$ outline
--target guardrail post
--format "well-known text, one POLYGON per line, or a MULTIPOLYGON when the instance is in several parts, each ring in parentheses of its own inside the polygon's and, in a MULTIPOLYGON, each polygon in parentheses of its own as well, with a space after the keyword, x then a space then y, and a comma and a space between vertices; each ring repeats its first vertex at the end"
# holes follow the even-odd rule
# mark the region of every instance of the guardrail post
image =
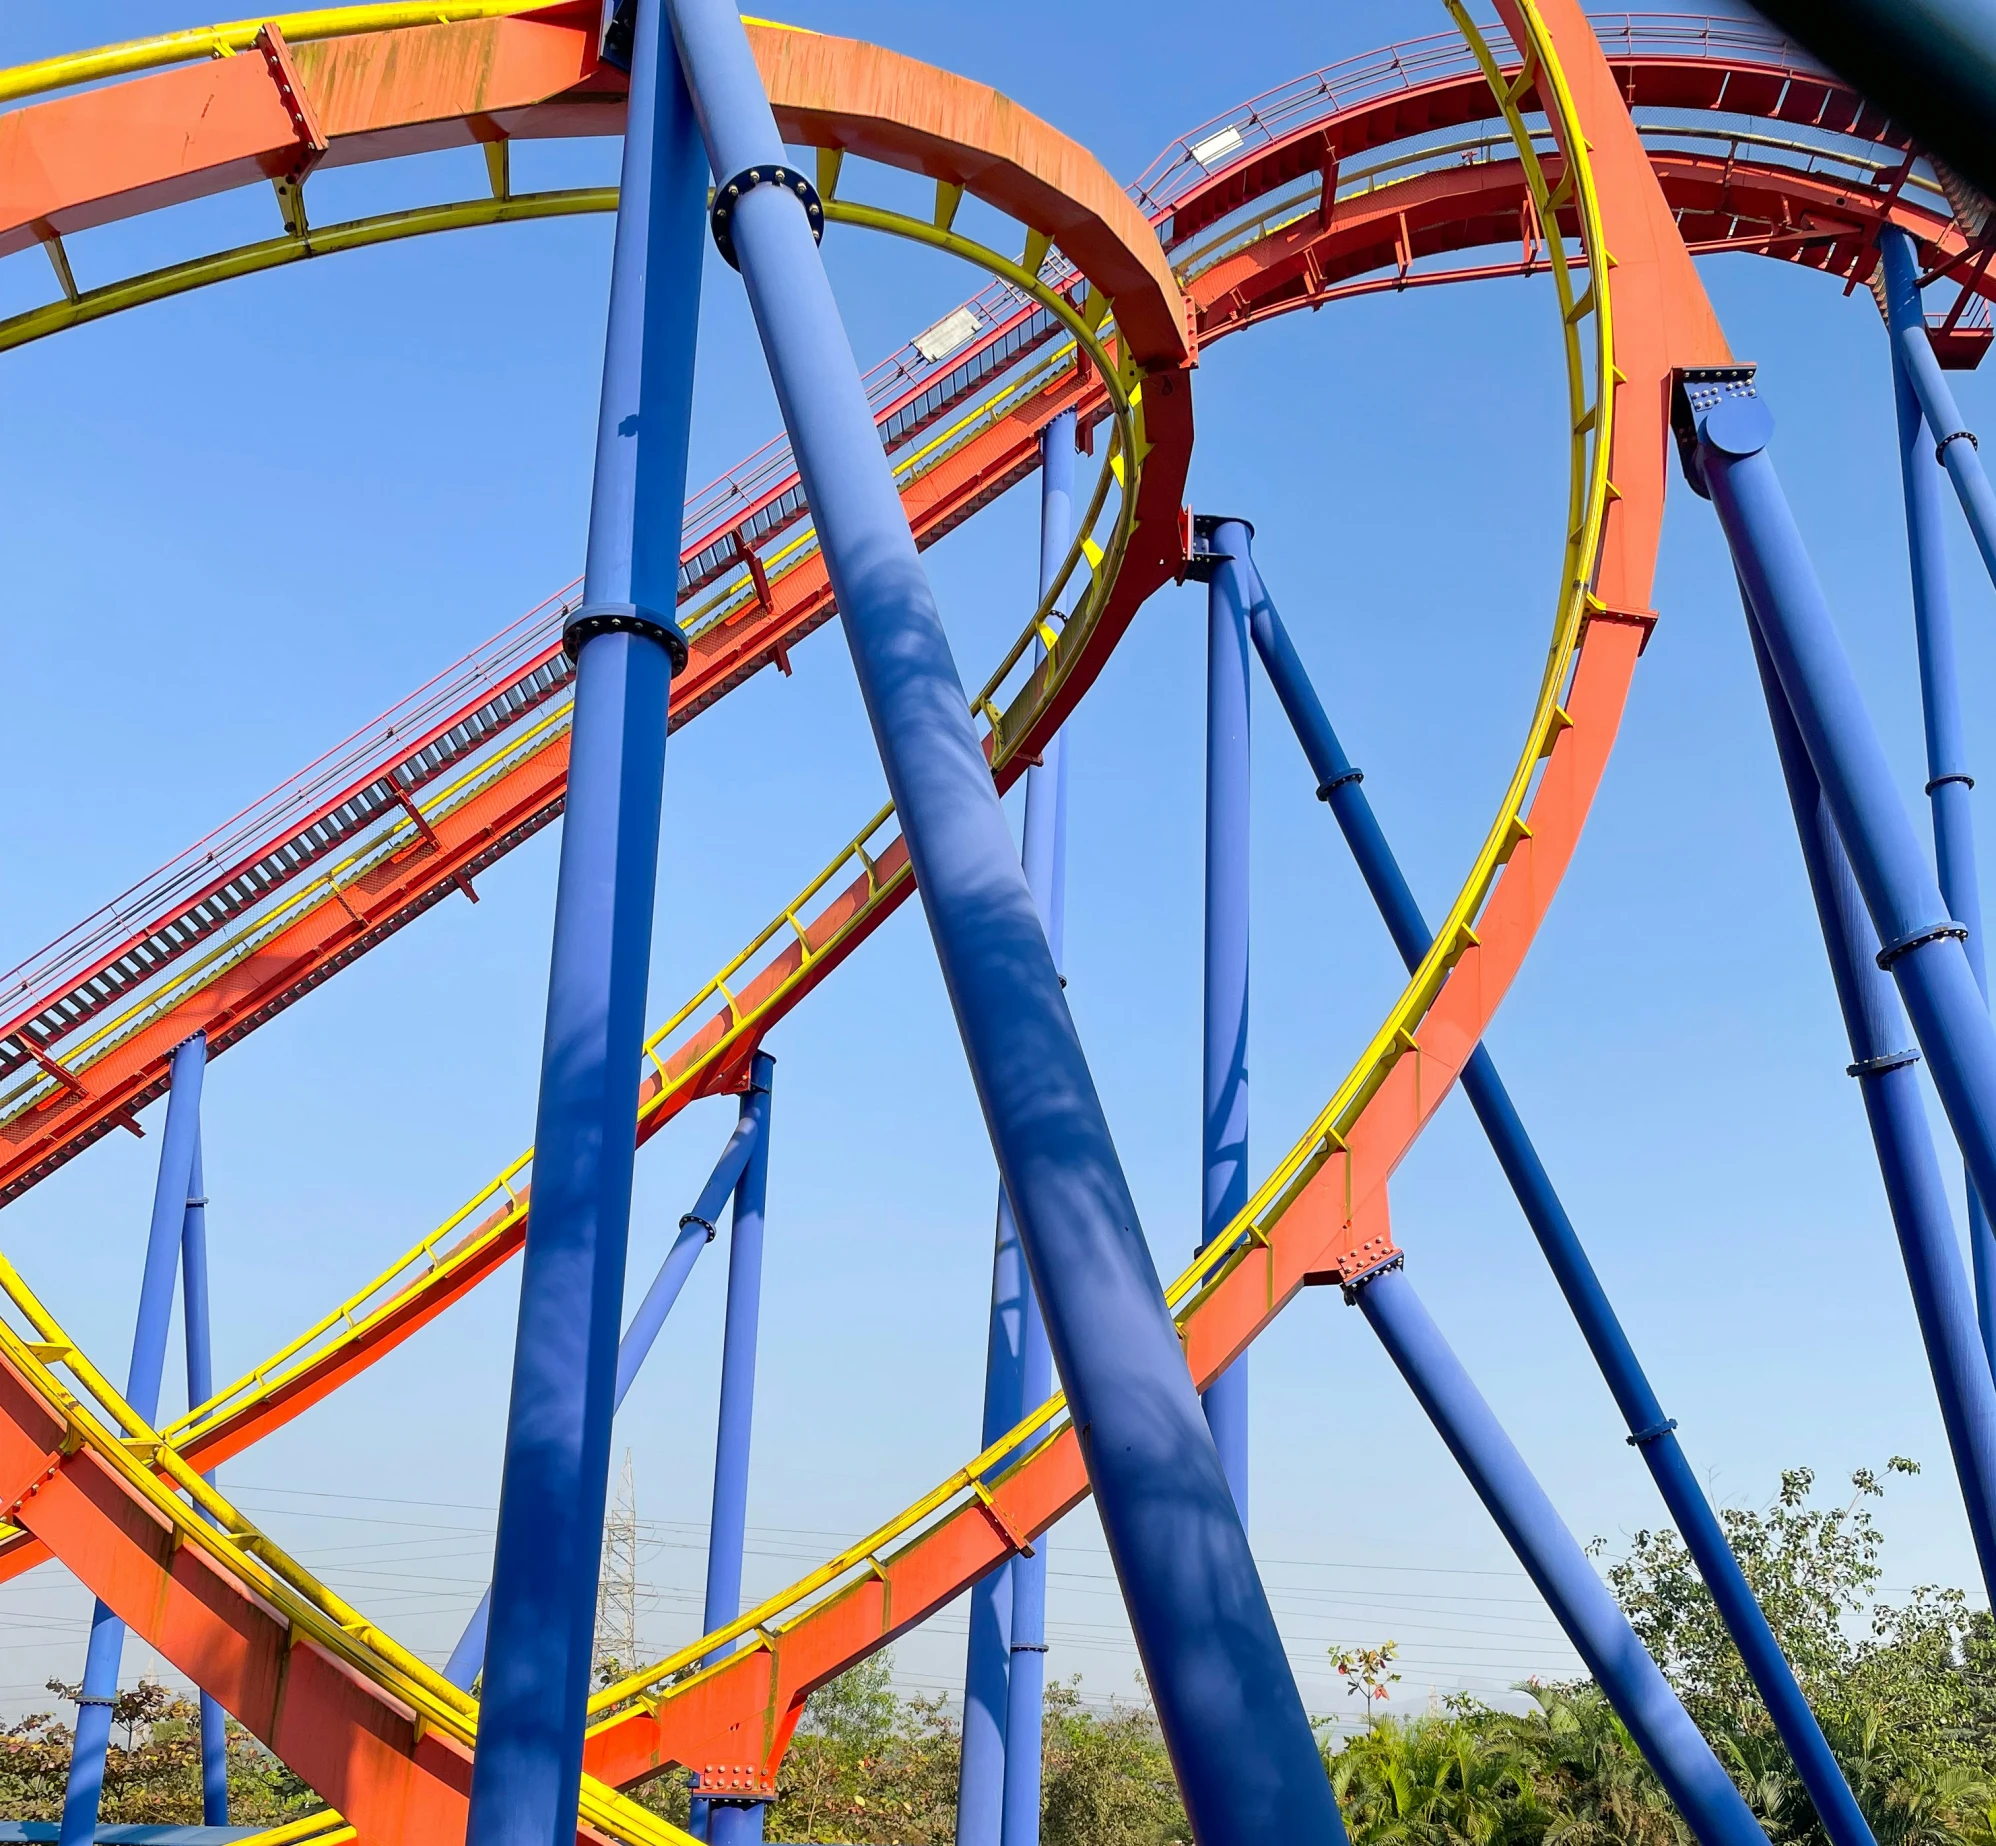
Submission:
MULTIPOLYGON (((1712 1508, 1644 1371, 1486 1047, 1479 1044, 1463 1068, 1462 1086, 1599 1369, 1700 1573, 1835 1846, 1873 1846, 1873 1836, 1712 1508)), ((1257 569, 1249 624, 1260 657, 1362 876, 1410 973, 1426 954, 1433 936, 1362 789, 1363 776, 1348 759, 1257 569)))
POLYGON ((1871 958, 1876 943, 1841 839, 1748 600, 1748 624, 1778 752, 1853 1059, 1847 1072, 1858 1080, 1985 1587, 1996 1590, 1996 1387, 1980 1342, 1917 1071, 1918 1054, 1908 1048, 1904 1014, 1892 984, 1871 958))
MULTIPOLYGON (((197 1117, 181 1239, 183 1319, 188 1403, 191 1411, 213 1396, 212 1331, 207 1252, 205 1176, 199 1123, 197 1117)), ((228 1826, 227 1713, 211 1693, 199 1692, 204 1826, 228 1826)), ((203 1476, 211 1486, 216 1484, 215 1470, 203 1476)))
POLYGON ((1347 1299, 1356 1302, 1671 1797, 1702 1846, 1765 1846, 1766 1837, 1747 1805, 1420 1301, 1398 1260, 1346 1287, 1347 1299))
POLYGON ((1078 1429, 1104 1529, 1194 1830, 1205 1846, 1318 1846, 1344 1837, 1327 1779, 1216 1452, 1072 1021, 815 245, 811 182, 790 169, 740 18, 725 0, 673 0, 672 18, 717 182, 716 211, 740 264, 946 984, 1078 1429))
MULTIPOLYGON (((740 1615, 765 1226, 773 1057, 758 1051, 751 1062, 750 1088, 742 1100, 742 1118, 755 1124, 750 1153, 734 1192, 714 1478, 703 1617, 708 1634, 734 1621, 740 1615)), ((706 1837, 716 1846, 748 1846, 762 1839, 765 1802, 758 1800, 700 1803, 708 1808, 706 1837)), ((707 1656, 709 1663, 735 1650, 730 1642, 707 1656)))
POLYGON ((577 673, 537 1125, 533 1201, 526 1237, 494 1565, 490 1629, 469 1805, 467 1846, 566 1846, 576 1828, 605 1504, 671 675, 687 658, 675 611, 698 302, 702 185, 696 129, 663 18, 663 0, 637 5, 583 596, 564 633, 577 673))
MULTIPOLYGON (((1202 516, 1198 521, 1208 592, 1205 788, 1206 799, 1203 992, 1202 1247, 1226 1228, 1247 1203, 1249 1110, 1247 1051, 1250 987, 1249 856, 1250 806, 1250 736, 1248 608, 1252 599, 1251 524, 1239 519, 1202 516)), ((1249 1360, 1243 1354, 1203 1394, 1204 1408, 1244 1526, 1249 1510, 1249 1360)))
MULTIPOLYGON (((197 1033, 175 1049, 125 1400, 147 1424, 156 1426, 177 1276, 199 1134, 200 1107, 206 1060, 206 1034, 197 1033)), ((125 1625, 100 1599, 94 1606, 59 1834, 59 1846, 93 1846, 126 1630, 125 1625)))

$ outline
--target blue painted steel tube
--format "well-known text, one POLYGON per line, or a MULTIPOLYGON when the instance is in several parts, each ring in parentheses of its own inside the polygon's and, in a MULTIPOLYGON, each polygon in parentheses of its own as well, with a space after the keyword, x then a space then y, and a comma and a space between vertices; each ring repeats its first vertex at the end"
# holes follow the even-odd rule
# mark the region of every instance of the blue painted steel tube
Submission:
MULTIPOLYGON (((1940 888, 1950 914, 1968 929, 1965 950, 1986 1004, 1988 988, 1970 803, 1973 780, 1967 771, 1938 469, 1911 359, 1917 354, 1931 370, 1948 413, 1953 405, 1927 342, 1913 245, 1904 232, 1888 227, 1880 234, 1890 333, 1928 765, 1927 783, 1940 888)), ((1966 1195, 1978 1317, 1984 1349, 1996 1369, 1996 1242, 1982 1198, 1971 1182, 1966 1195)), ((1972 470, 1981 490, 1979 501, 1964 490, 1963 506, 1981 505, 1996 520, 1996 506, 1972 443, 1956 440, 1941 450, 1972 470)), ((1996 544, 1996 523, 1987 532, 1996 544)), ((1956 421, 1935 428, 1958 429, 1956 421)))
MULTIPOLYGON (((1040 1536, 1031 1555, 1016 1556, 1009 1567, 1012 1594, 1000 1846, 1038 1846, 1041 1809, 1042 1727, 1046 1648, 1045 1616, 1049 1534, 1040 1536)), ((1041 764, 1029 770, 1021 856, 1027 882, 1037 902, 1056 971, 1064 970, 1065 846, 1068 775, 1067 737, 1063 730, 1045 747, 1041 764)), ((1072 540, 1076 418, 1070 410, 1055 418, 1041 434, 1041 592, 1053 583, 1072 540)), ((1019 1374, 1022 1410, 1030 1410, 1052 1393, 1053 1365, 1044 1319, 1029 1278, 1021 1293, 1019 1374)))
MULTIPOLYGON (((1485 1047, 1479 1044, 1464 1068, 1463 1087, 1618 1408, 1758 1689, 1834 1846, 1873 1846, 1873 1836, 1704 1492, 1599 1280, 1598 1275, 1485 1047)), ((1410 972, 1426 952, 1432 935, 1278 614, 1257 571, 1251 630, 1266 670, 1364 878, 1410 972)))
MULTIPOLYGON (((187 1398, 190 1409, 205 1403, 213 1394, 212 1334, 207 1253, 205 1180, 199 1126, 197 1121, 181 1240, 181 1267, 187 1398)), ((227 1752, 226 1711, 212 1695, 202 1690, 199 1697, 204 1825, 228 1826, 227 1752)), ((204 1478, 213 1486, 216 1474, 212 1470, 204 1478)))
POLYGON ((784 152, 741 24, 728 0, 672 0, 672 18, 756 320, 967 1057, 1073 1411, 1098 1508, 1194 1832, 1205 1846, 1313 1846, 1342 1839, 1342 1824, 1214 1446, 970 715, 967 700, 877 436, 795 180, 752 184, 781 166, 784 152))
MULTIPOLYGON (((206 1062, 206 1036, 198 1033, 175 1050, 125 1399, 147 1424, 157 1425, 176 1279, 199 1134, 200 1105, 206 1062)), ((100 1600, 94 1606, 59 1834, 59 1846, 90 1846, 95 1835, 126 1625, 100 1600)))
MULTIPOLYGON (((773 1058, 759 1051, 752 1060, 751 1087, 743 1102, 744 1116, 754 1116, 756 1130, 751 1151, 734 1193, 712 1507, 710 1517, 703 1623, 708 1634, 740 1615, 742 1589, 766 1209, 773 1058)), ((756 1803, 715 1802, 708 1808, 706 1837, 716 1846, 747 1846, 762 1839, 764 1806, 756 1803)), ((711 1662, 735 1650, 732 1642, 705 1657, 711 1662)))
MULTIPOLYGON (((756 1138, 757 1123, 745 1107, 721 1157, 693 1208, 680 1219, 679 1233, 624 1332, 618 1348, 614 1408, 620 1409, 703 1249, 714 1237, 714 1224, 747 1163, 756 1138)), ((443 1676, 462 1689, 470 1690, 483 1666, 493 1592, 488 1586, 445 1666, 443 1676)))
POLYGON ((1765 1836, 1745 1802, 1411 1287, 1397 1265, 1358 1282, 1355 1300, 1563 1628, 1703 1846, 1764 1846, 1765 1836))
POLYGON ((1984 1198, 1996 1198, 1996 1031, 1964 951, 1961 926, 1950 918, 1905 809, 1766 447, 1773 421, 1748 383, 1700 391, 1695 414, 1698 471, 1715 504, 1772 661, 1832 812, 1881 946, 1878 959, 1893 975, 1971 1175, 1984 1198))
POLYGON ((1858 1080, 1985 1587, 1996 1591, 1996 1388, 1981 1346, 1949 1208, 1902 1008, 1892 984, 1871 956, 1877 945, 1836 826, 1748 602, 1748 623, 1779 755, 1853 1058, 1849 1073, 1858 1080))
MULTIPOLYGON (((1207 543, 1218 559, 1208 579, 1208 668, 1206 701, 1201 1248, 1234 1220, 1248 1200, 1249 1097, 1247 1059, 1250 984, 1249 863, 1250 801, 1249 606, 1253 598, 1252 527, 1240 519, 1212 521, 1207 543)), ((1249 1372, 1244 1354, 1204 1392, 1204 1408, 1244 1527, 1249 1518, 1249 1372)))
POLYGON ((565 635, 577 672, 537 1124, 534 1198, 525 1247, 495 1555, 490 1637, 469 1803, 467 1846, 566 1846, 576 1823, 605 1499, 635 1136, 635 1113, 654 896, 669 682, 684 649, 674 614, 697 320, 703 180, 693 119, 662 17, 662 0, 637 7, 582 606, 565 635))
MULTIPOLYGON (((1988 571, 1996 580, 1996 496, 1980 458, 1976 439, 1968 430, 1951 389, 1933 351, 1916 285, 1917 263, 1911 240, 1897 228, 1885 227, 1878 236, 1884 265, 1895 374, 1902 393, 1910 388, 1929 427, 1933 453, 1948 472, 1988 571)), ((1914 439, 1901 415, 1902 450, 1914 439)))

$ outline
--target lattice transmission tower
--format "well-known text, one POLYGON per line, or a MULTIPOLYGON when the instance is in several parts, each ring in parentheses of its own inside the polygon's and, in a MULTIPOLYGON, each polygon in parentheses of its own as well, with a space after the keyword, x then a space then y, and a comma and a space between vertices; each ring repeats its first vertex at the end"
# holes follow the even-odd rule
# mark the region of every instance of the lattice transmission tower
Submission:
POLYGON ((637 1526, 632 1455, 627 1447, 613 1502, 605 1521, 592 1663, 599 1682, 604 1683, 639 1664, 637 1625, 637 1526))

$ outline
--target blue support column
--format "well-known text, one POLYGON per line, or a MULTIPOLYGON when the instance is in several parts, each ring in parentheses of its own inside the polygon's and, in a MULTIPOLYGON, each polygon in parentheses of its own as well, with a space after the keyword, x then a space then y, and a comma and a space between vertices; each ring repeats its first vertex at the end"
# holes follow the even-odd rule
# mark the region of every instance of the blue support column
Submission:
MULTIPOLYGON (((745 1101, 735 1130, 693 1208, 681 1218, 678 1233, 647 1292, 625 1330, 618 1351, 613 1409, 620 1409, 704 1247, 713 1240, 715 1221, 741 1176, 754 1145, 758 1126, 745 1101)), ((444 1676, 462 1689, 470 1690, 483 1667, 493 1592, 488 1586, 444 1668, 444 1676)))
MULTIPOLYGON (((1463 1087, 1630 1432, 1628 1440, 1641 1454, 1762 1697, 1834 1846, 1873 1846, 1873 1836, 1675 1434, 1675 1420, 1667 1417, 1485 1046, 1479 1045, 1463 1069, 1463 1087)), ((1250 623, 1257 650, 1365 881, 1410 972, 1427 952, 1432 935, 1362 789, 1362 774, 1351 766, 1257 571, 1250 623)))
MULTIPOLYGON (((1214 560, 1208 567, 1208 668, 1206 714, 1201 1248, 1229 1225, 1247 1203, 1249 1114, 1247 1057, 1250 981, 1249 883, 1250 737, 1248 608, 1252 598, 1251 525, 1239 519, 1201 517, 1202 548, 1214 560)), ((1243 1524, 1248 1524, 1249 1413, 1248 1359, 1243 1355, 1206 1389, 1203 1404, 1243 1524)))
MULTIPOLYGON (((1964 947, 1986 1005, 1988 988, 1970 803, 1973 778, 1967 773, 1939 473, 1912 367, 1916 354, 1940 376, 1927 339, 1911 239, 1888 226, 1879 237, 1886 289, 1928 763, 1928 784, 1940 890, 1950 914, 1969 931, 1964 947)), ((1978 1318, 1984 1350, 1996 1369, 1996 1241, 1983 1200, 1971 1180, 1965 1195, 1978 1318)), ((1964 490, 1963 503, 1996 515, 1996 506, 1972 443, 1956 440, 1940 448, 1943 455, 1959 450, 1980 485, 1980 502, 1964 490)), ((1942 382, 1943 414, 1952 409, 1952 397, 1942 382)), ((1996 524, 1988 533, 1996 544, 1996 524)))
POLYGON ((1673 418, 1693 486, 1713 499, 1774 667, 1831 811, 1881 946, 1876 960, 1892 974, 1976 1187, 1985 1198, 1996 1198, 1996 1031, 1962 945, 1966 930, 1949 915, 1893 781, 1887 760, 1766 448, 1773 424, 1744 367, 1682 375, 1673 418))
POLYGON ((1734 1785, 1414 1292, 1397 1261, 1348 1289, 1466 1475, 1702 1846, 1765 1846, 1766 1837, 1734 1785))
MULTIPOLYGON (((197 1033, 174 1052, 125 1401, 147 1424, 157 1425, 176 1279, 199 1136, 200 1105, 206 1062, 206 1036, 197 1033)), ((126 1625, 100 1600, 94 1606, 59 1834, 59 1846, 90 1846, 95 1836, 126 1625)))
POLYGON ((1898 995, 1871 956, 1877 945, 1840 838, 1748 600, 1748 624, 1787 789, 1852 1053, 1849 1074, 1858 1080, 1985 1587, 1996 1592, 1996 1389, 1980 1341, 1917 1072, 1898 995))
POLYGON ((791 171, 740 21, 729 0, 672 0, 672 18, 717 182, 716 217, 741 268, 961 1036, 1083 1447, 1096 1502, 1192 1825, 1203 1846, 1319 1846, 1343 1839, 1342 1823, 1213 1443, 968 709, 968 703, 886 462, 815 243, 809 180, 791 171))
MULTIPOLYGON (((199 1125, 197 1120, 181 1239, 182 1296, 188 1406, 193 1410, 213 1396, 212 1335, 207 1254, 205 1181, 199 1125)), ((214 1697, 203 1690, 199 1695, 204 1826, 228 1826, 226 1711, 214 1697)), ((203 1477, 214 1486, 214 1470, 203 1477)))
MULTIPOLYGON (((765 1226, 773 1058, 758 1051, 752 1061, 750 1089, 743 1101, 744 1118, 755 1121, 754 1140, 734 1195, 714 1479, 703 1615, 704 1632, 711 1633, 740 1615, 765 1226)), ((715 1846, 749 1846, 763 1837, 764 1802, 694 1801, 695 1834, 705 1806, 706 1836, 715 1846)), ((731 1643, 706 1657, 709 1662, 733 1651, 731 1643)))
POLYGON ((654 900, 669 683, 686 650, 674 616, 698 305, 704 185, 693 118, 658 0, 637 6, 582 606, 564 636, 577 671, 535 1148, 534 1196, 525 1248, 496 1546, 488 1654, 469 1804, 467 1846, 569 1846, 577 1817, 628 1226, 642 1027, 654 900))
MULTIPOLYGON (((1031 1556, 1016 1556, 1009 1567, 1012 1598, 1000 1846, 1038 1846, 1041 1805, 1042 1727, 1046 1653, 1045 1617, 1049 1535, 1041 1535, 1031 1556)), ((1068 748, 1064 730, 1043 751, 1041 764, 1028 772, 1021 859, 1027 882, 1038 906, 1056 971, 1064 970, 1068 748)), ((1040 578, 1043 592, 1054 580, 1072 540, 1076 418, 1070 410, 1055 418, 1040 435, 1042 492, 1040 578)), ((1022 1410, 1031 1410, 1052 1393, 1052 1353, 1035 1291, 1028 1278, 1021 1292, 1019 1373, 1022 1410)))
MULTIPOLYGON (((1044 1557, 1000 1565, 973 1587, 970 1609, 956 1831, 957 1846, 1000 1846, 1013 1779, 1009 1750, 1015 1653, 1043 1654, 1044 1557), (1037 1628, 1021 1650, 1015 1608, 1021 1566, 1036 1566, 1041 1574, 1037 1628)), ((988 1448, 1050 1393, 1051 1362, 1044 1328, 1020 1247, 1015 1216, 1000 1185, 980 1447, 988 1448), (1029 1396, 1028 1365, 1040 1382, 1029 1396)), ((1064 856, 1061 817, 1065 796, 1064 733, 1056 735, 1027 775, 1022 863, 1058 968, 1061 958, 1057 905, 1064 900, 1064 856)), ((1054 418, 1040 436, 1042 494, 1039 577, 1042 595, 1053 584, 1071 544, 1075 417, 1071 410, 1054 418)), ((1038 1810, 1039 1692, 1029 1697, 1034 1815, 1038 1810)))
POLYGON ((1934 353, 1914 285, 1915 254, 1905 234, 1887 226, 1879 235, 1886 268, 1895 370, 1917 398, 1934 444, 1933 455, 1947 470, 1991 579, 1996 581, 1996 493, 1981 462, 1976 437, 1968 429, 1934 353), (1912 296, 1910 314, 1905 297, 1912 296))

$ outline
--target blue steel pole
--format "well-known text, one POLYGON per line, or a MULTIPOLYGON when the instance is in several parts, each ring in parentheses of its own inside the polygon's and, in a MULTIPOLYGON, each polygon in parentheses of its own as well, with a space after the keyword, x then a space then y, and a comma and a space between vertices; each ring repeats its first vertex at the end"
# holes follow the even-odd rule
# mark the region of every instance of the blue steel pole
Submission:
MULTIPOLYGON (((625 1330, 618 1349, 614 1407, 619 1410, 647 1358, 702 1250, 714 1239, 714 1223, 740 1177, 754 1145, 757 1124, 744 1107, 728 1144, 693 1208, 681 1218, 678 1233, 647 1292, 625 1330)), ((493 1592, 488 1586, 444 1668, 444 1676, 462 1689, 470 1690, 483 1666, 493 1592)))
MULTIPOLYGON (((1556 1190, 1485 1047, 1479 1044, 1463 1071, 1463 1087, 1626 1424, 1739 1651, 1834 1846, 1873 1846, 1873 1835, 1681 1446, 1556 1190)), ((1432 935, 1310 681, 1264 583, 1256 573, 1250 625, 1257 650, 1363 876, 1411 972, 1426 952, 1432 935)))
MULTIPOLYGON (((213 1394, 211 1317, 207 1255, 205 1182, 199 1126, 197 1121, 181 1240, 181 1265, 187 1396, 190 1409, 205 1403, 213 1394)), ((219 1702, 204 1690, 199 1697, 204 1825, 228 1826, 227 1751, 226 1712, 219 1702)), ((214 1486, 214 1470, 203 1477, 214 1486)))
MULTIPOLYGON (((755 1119, 754 1143, 734 1193, 712 1508, 710 1522, 703 1623, 708 1634, 740 1615, 763 1257, 774 1059, 759 1051, 752 1060, 750 1088, 743 1101, 743 1115, 755 1119)), ((716 1846, 748 1846, 762 1839, 765 1805, 760 1801, 714 1802, 709 1805, 707 1838, 716 1846)), ((734 1650, 731 1644, 706 1657, 710 1662, 734 1650)))
MULTIPOLYGON (((148 1424, 157 1424, 176 1279, 199 1134, 200 1105, 206 1062, 206 1035, 196 1033, 174 1051, 125 1401, 148 1424)), ((90 1846, 95 1835, 126 1626, 101 1600, 94 1605, 59 1834, 59 1846, 90 1846)))
POLYGON ((1853 1059, 1848 1073, 1858 1080, 1985 1587, 1996 1592, 1996 1393, 1962 1271, 1951 1216, 1902 1011, 1892 984, 1870 956, 1876 943, 1841 840, 1748 600, 1748 627, 1853 1059))
MULTIPOLYGON (((958 1846, 999 1846, 1012 1780, 1009 1749, 1014 1653, 1044 1651, 1038 1631, 1020 1650, 1015 1611, 1020 1567, 1036 1563, 1042 1574, 1039 1629, 1044 1626, 1044 1557, 1021 1558, 988 1573, 972 1590, 967 1654, 956 1835, 958 1846)), ((1020 1248, 1015 1217, 1001 1184, 999 1191, 981 1443, 987 1449, 1050 1392, 1051 1363, 1045 1332, 1020 1248), (1037 1347, 1038 1394, 1028 1396, 1028 1347, 1037 1347)), ((1058 808, 1064 799, 1064 734, 1057 733, 1027 777, 1022 863, 1058 968, 1061 958, 1053 906, 1065 894, 1058 808)), ((1071 542, 1075 416, 1071 410, 1056 416, 1040 434, 1042 509, 1039 575, 1042 595, 1053 584, 1071 542)), ((1034 1761, 1034 1813, 1037 1809, 1037 1748, 1040 1695, 1030 1698, 1034 1761)))
POLYGON ((467 1846, 569 1846, 576 1824, 604 1511, 635 1136, 636 1095, 653 909, 670 676, 686 656, 675 607, 698 304, 702 179, 695 125, 658 0, 641 0, 636 17, 582 605, 564 635, 577 671, 535 1147, 534 1200, 526 1239, 495 1555, 490 1636, 469 1805, 467 1846))
MULTIPOLYGON (((1988 989, 1969 796, 1974 780, 1967 772, 1938 470, 1928 450, 1927 426, 1908 355, 1917 349, 1931 364, 1911 239, 1889 227, 1880 236, 1890 334, 1928 764, 1927 784, 1941 891, 1950 914, 1968 930, 1965 950, 1986 1004, 1988 989)), ((1996 1368, 1996 1242, 1982 1198, 1970 1181, 1966 1198, 1978 1317, 1985 1351, 1996 1368)), ((1963 450, 1980 479, 1980 464, 1971 445, 1963 450)))
MULTIPOLYGON (((1988 572, 1996 580, 1996 493, 1980 460, 1976 437, 1966 427, 1956 400, 1936 359, 1915 292, 1912 315, 1894 314, 1892 334, 1895 364, 1916 395, 1935 444, 1935 456, 1948 473, 1988 572)), ((1885 253, 1890 301, 1894 271, 1902 262, 1908 272, 1914 264, 1910 243, 1901 232, 1888 228, 1880 233, 1880 248, 1885 253)), ((1905 288, 1911 290, 1911 275, 1905 275, 1905 288)))
MULTIPOLYGON (((1247 1047, 1250 983, 1249 866, 1250 790, 1248 652, 1248 607, 1252 600, 1251 525, 1235 518, 1201 519, 1207 547, 1217 560, 1208 577, 1208 664, 1205 743, 1206 807, 1203 970, 1202 1247, 1230 1224, 1247 1203, 1249 1110, 1247 1047)), ((1249 1422, 1248 1359, 1238 1358, 1204 1393, 1204 1408, 1244 1527, 1248 1523, 1249 1422)))
POLYGON ((1205 1846, 1316 1846, 1343 1838, 1342 1823, 1196 1393, 1020 864, 814 242, 810 182, 791 172, 739 17, 727 0, 672 0, 672 17, 717 181, 715 217, 742 270, 953 1009, 1077 1427, 1101 1519, 1193 1828, 1205 1846))
MULTIPOLYGON (((1009 1567, 1012 1595, 1000 1846, 1038 1846, 1041 1809, 1042 1727, 1046 1650, 1045 1619, 1049 1534, 1037 1540, 1032 1556, 1016 1556, 1009 1567)), ((1038 905, 1056 972, 1064 970, 1065 844, 1068 772, 1067 733, 1057 733, 1028 774, 1021 858, 1027 883, 1038 905)), ((1055 579, 1072 540, 1076 416, 1070 410, 1055 418, 1041 433, 1041 585, 1043 594, 1055 579)), ((1044 1320, 1029 1278, 1022 1291, 1019 1372, 1022 1409, 1032 1409, 1052 1393, 1053 1362, 1044 1320)))
POLYGON ((1694 486, 1712 498, 1783 689, 1835 820, 1882 948, 1875 959, 1893 975, 1975 1185, 1985 1198, 1996 1198, 1996 1032, 1963 948, 1964 929, 1948 913, 1908 815, 1893 787, 1890 769, 1766 448, 1773 421, 1747 378, 1687 375, 1679 389, 1678 416, 1694 486))
POLYGON ((1765 1836, 1747 1805, 1420 1301, 1397 1261, 1348 1289, 1582 1658, 1703 1846, 1765 1846, 1765 1836))

